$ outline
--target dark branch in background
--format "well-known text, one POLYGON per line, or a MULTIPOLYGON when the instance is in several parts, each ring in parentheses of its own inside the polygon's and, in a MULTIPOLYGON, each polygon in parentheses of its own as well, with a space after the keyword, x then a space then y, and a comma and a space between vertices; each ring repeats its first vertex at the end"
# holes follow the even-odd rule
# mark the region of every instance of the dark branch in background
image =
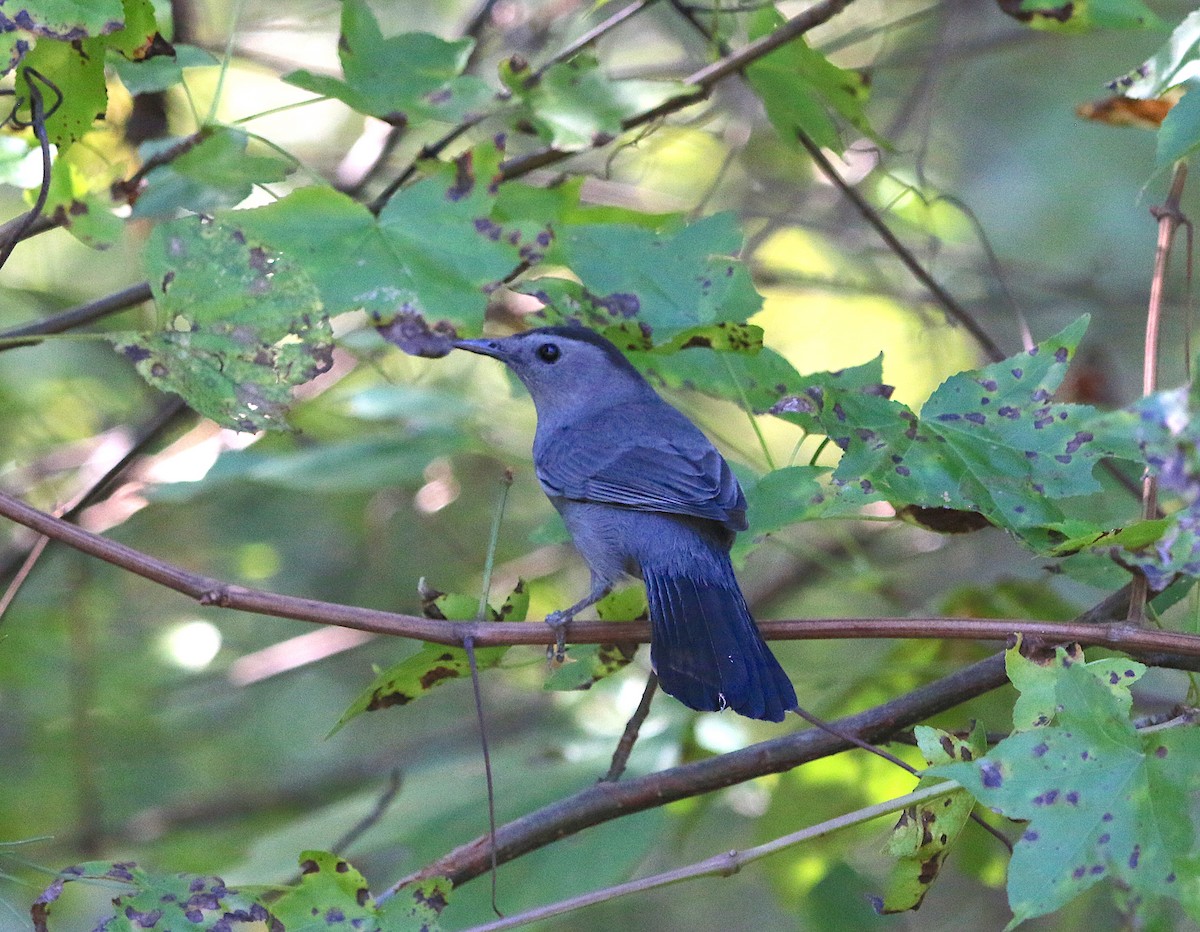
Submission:
MULTIPOLYGON (((18 242, 29 234, 30 229, 41 216, 48 199, 51 182, 52 164, 50 145, 45 123, 47 118, 61 105, 63 98, 60 90, 39 72, 26 66, 20 71, 29 92, 30 124, 38 141, 42 159, 42 179, 35 203, 29 212, 14 221, 12 229, 5 231, 7 235, 0 243, 0 268, 7 262, 18 242), (47 112, 38 82, 42 83, 57 95, 56 103, 47 112)), ((16 128, 24 125, 16 115, 21 103, 19 98, 6 122, 11 122, 16 128)))
POLYGON ((994 361, 1000 361, 1007 355, 975 320, 924 268, 908 248, 902 244, 877 212, 854 187, 846 182, 814 141, 798 129, 796 135, 798 140, 807 151, 823 173, 859 211, 901 262, 932 294, 951 317, 964 327, 994 361))
POLYGON ((636 742, 642 725, 648 716, 654 696, 657 690, 658 679, 653 670, 648 678, 641 698, 637 707, 627 723, 613 755, 610 766, 602 781, 614 782, 620 779, 627 765, 629 757, 636 742))
MULTIPOLYGON (((101 476, 60 515, 59 519, 65 522, 72 522, 87 508, 101 499, 116 480, 138 456, 161 437, 177 418, 189 410, 181 399, 170 399, 160 406, 147 422, 135 431, 134 439, 126 453, 101 476)), ((18 556, 0 566, 0 579, 7 579, 23 557, 18 556)))
MULTIPOLYGON (((153 296, 149 283, 142 282, 110 295, 31 323, 0 331, 0 340, 14 340, 24 337, 37 337, 64 332, 95 321, 151 300, 153 296)), ((31 339, 27 341, 0 344, 0 352, 19 347, 39 343, 39 339, 31 339)))
MULTIPOLYGON (((744 749, 628 780, 600 782, 497 829, 498 861, 506 862, 594 825, 720 789, 767 774, 778 773, 852 748, 850 743, 816 728, 755 744, 744 749)), ((835 728, 874 743, 884 741, 892 734, 1007 683, 1003 655, 995 655, 876 708, 836 721, 835 728)), ((384 899, 406 885, 431 876, 446 876, 456 887, 480 875, 490 868, 491 856, 485 835, 455 850, 395 884, 379 899, 384 899)))

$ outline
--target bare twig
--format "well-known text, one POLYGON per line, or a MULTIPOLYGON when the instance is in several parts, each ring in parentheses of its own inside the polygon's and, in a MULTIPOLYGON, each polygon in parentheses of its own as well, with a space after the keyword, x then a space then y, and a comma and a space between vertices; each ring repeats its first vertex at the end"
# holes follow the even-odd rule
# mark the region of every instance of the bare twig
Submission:
MULTIPOLYGON (((1143 365, 1143 396, 1148 396, 1157 391, 1162 303, 1171 248, 1175 232, 1180 225, 1191 226, 1181 212, 1180 203, 1187 176, 1187 161, 1178 161, 1175 166, 1169 192, 1163 204, 1150 209, 1158 224, 1158 233, 1154 267, 1148 303, 1143 365)), ((1149 593, 1149 584, 1143 573, 1137 573, 1134 577, 1128 617, 1131 623, 1144 624, 1146 603, 1149 593)), ((1147 470, 1142 480, 1142 518, 1148 520, 1157 516, 1157 478, 1147 470)))
POLYGON ((642 696, 636 709, 628 721, 615 749, 610 766, 602 781, 614 782, 620 779, 627 765, 629 757, 638 737, 641 727, 649 713, 654 695, 657 689, 658 679, 655 673, 651 672, 647 680, 642 696))
POLYGON ((618 11, 562 48, 536 69, 533 73, 534 78, 540 78, 553 66, 569 59, 627 20, 655 2, 655 0, 635 0, 618 11))
POLYGON ((381 820, 402 788, 402 771, 397 767, 390 771, 387 784, 370 812, 351 828, 340 838, 332 844, 329 850, 335 854, 341 855, 370 829, 381 820))
MULTIPOLYGON (((123 456, 56 517, 71 523, 85 509, 99 500, 128 466, 165 432, 180 414, 188 409, 181 399, 171 399, 161 406, 145 425, 141 426, 123 456)), ((38 554, 48 541, 47 536, 41 536, 27 554, 16 555, 0 565, 0 579, 4 579, 17 572, 22 578, 36 560, 35 550, 38 554), (18 570, 16 564, 21 560, 25 561, 18 570)), ((5 601, 0 607, 0 617, 7 606, 5 601)), ((20 583, 14 583, 11 592, 20 583)))
POLYGON ((39 339, 19 340, 24 337, 36 337, 63 332, 95 321, 151 300, 153 296, 150 286, 147 282, 141 282, 115 293, 37 321, 0 331, 0 341, 13 341, 0 343, 0 352, 18 347, 38 343, 39 339))
POLYGON ((622 896, 664 887, 681 881, 703 877, 728 877, 738 872, 746 865, 790 847, 914 806, 923 804, 958 789, 958 783, 947 781, 885 802, 862 808, 742 851, 733 850, 689 865, 535 908, 514 916, 470 928, 465 932, 496 932, 539 921, 622 896))
POLYGON ((930 292, 947 313, 967 330, 994 361, 1005 358, 1004 352, 992 338, 940 283, 921 265, 909 249, 901 243, 880 215, 853 186, 847 183, 814 141, 798 129, 796 134, 800 143, 808 152, 822 172, 857 209, 902 263, 930 292))
MULTIPOLYGON (((666 101, 659 106, 628 118, 622 122, 622 128, 626 130, 639 126, 691 105, 705 98, 719 81, 827 21, 849 5, 854 0, 822 0, 798 14, 774 31, 690 75, 683 82, 690 90, 666 101)), ((501 180, 512 180, 538 168, 553 164, 579 153, 548 147, 502 163, 500 174, 501 180)))

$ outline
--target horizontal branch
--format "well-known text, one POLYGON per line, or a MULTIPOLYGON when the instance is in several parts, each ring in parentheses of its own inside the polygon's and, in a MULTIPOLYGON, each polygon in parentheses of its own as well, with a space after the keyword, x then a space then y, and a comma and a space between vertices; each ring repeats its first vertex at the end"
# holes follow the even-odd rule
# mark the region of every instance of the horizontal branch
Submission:
MULTIPOLYGON (((446 645, 460 645, 470 636, 476 647, 553 644, 554 632, 546 626, 523 623, 461 622, 438 620, 298 597, 240 586, 192 572, 66 522, 6 494, 0 492, 0 515, 109 563, 192 598, 205 605, 410 638, 446 645)), ((1024 619, 991 619, 935 617, 809 619, 761 622, 759 627, 768 640, 861 639, 865 638, 1007 640, 1017 633, 1052 644, 1069 643, 1108 647, 1136 655, 1154 654, 1156 664, 1194 667, 1186 658, 1200 658, 1200 635, 1144 629, 1121 622, 1105 624, 1103 615, 1095 621, 1066 623, 1024 619)), ((651 638, 648 622, 574 621, 567 631, 572 643, 646 643, 651 638)))

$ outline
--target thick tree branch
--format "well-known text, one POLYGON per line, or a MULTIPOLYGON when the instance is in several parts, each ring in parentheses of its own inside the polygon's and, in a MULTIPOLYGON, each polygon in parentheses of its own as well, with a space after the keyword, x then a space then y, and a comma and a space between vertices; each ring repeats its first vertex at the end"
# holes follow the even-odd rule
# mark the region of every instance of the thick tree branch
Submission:
MULTIPOLYGON (((502 863, 599 823, 734 785, 769 773, 779 773, 850 748, 851 744, 820 729, 808 729, 708 759, 617 782, 600 782, 497 829, 498 860, 502 863)), ((1003 655, 995 655, 876 708, 835 721, 837 729, 877 744, 897 732, 1006 683, 1003 655)), ((445 876, 457 887, 490 869, 491 855, 486 835, 458 848, 397 883, 387 893, 427 877, 445 876)))

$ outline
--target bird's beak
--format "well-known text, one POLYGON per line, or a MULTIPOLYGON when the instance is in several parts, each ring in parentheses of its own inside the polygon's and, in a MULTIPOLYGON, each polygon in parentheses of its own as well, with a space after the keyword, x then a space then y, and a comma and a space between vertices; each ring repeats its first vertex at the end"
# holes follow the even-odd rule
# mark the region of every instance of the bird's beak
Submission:
POLYGON ((456 341, 452 344, 454 348, 465 350, 470 352, 503 360, 505 356, 498 340, 488 339, 466 339, 456 341))

